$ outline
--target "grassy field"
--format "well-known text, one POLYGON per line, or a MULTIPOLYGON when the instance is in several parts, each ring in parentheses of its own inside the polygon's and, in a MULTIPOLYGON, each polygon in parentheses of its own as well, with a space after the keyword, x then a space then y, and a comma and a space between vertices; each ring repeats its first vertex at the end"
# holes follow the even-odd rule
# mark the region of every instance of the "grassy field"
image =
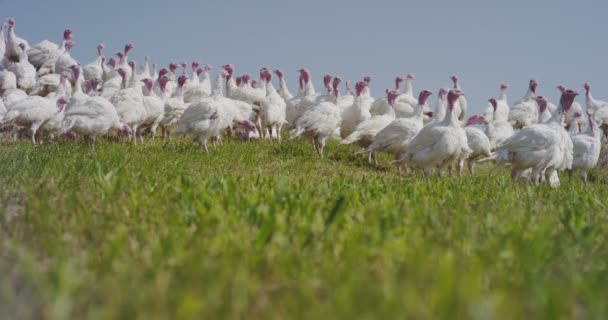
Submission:
POLYGON ((355 149, 329 143, 326 159, 318 159, 308 143, 296 141, 279 144, 228 142, 208 156, 200 152, 189 140, 159 142, 136 146, 101 141, 93 153, 80 142, 33 146, 26 142, 0 146, 0 319, 400 319, 470 318, 475 319, 608 319, 608 173, 593 170, 589 186, 563 176, 561 189, 514 184, 506 171, 483 166, 476 177, 433 179, 429 188, 420 174, 400 178, 383 157, 379 167, 368 167, 365 157, 352 155, 355 149))

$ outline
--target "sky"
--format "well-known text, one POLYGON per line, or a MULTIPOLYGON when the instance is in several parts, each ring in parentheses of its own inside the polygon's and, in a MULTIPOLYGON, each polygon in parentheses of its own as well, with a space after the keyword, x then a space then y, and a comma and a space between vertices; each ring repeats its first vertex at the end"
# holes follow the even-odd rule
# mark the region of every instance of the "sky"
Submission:
POLYGON ((414 89, 416 96, 421 89, 429 89, 436 94, 439 88, 451 86, 449 75, 458 74, 471 112, 480 112, 486 107, 488 98, 498 96, 500 82, 510 84, 509 99, 511 103, 525 95, 529 78, 539 81, 538 93, 547 96, 554 103, 558 101, 557 85, 562 84, 583 93, 582 84, 587 81, 593 85, 595 98, 608 100, 608 82, 607 71, 608 44, 604 36, 608 30, 608 1, 517 0, 403 1, 314 0, 300 1, 277 0, 169 1, 149 0, 145 1, 117 0, 91 1, 56 0, 50 1, 0 0, 0 19, 15 18, 17 35, 29 41, 32 46, 45 38, 58 43, 65 27, 74 30, 75 45, 72 56, 85 65, 95 59, 97 43, 105 43, 107 57, 120 50, 129 41, 137 46, 129 56, 141 63, 145 54, 161 66, 173 61, 191 61, 195 59, 215 66, 214 73, 222 64, 233 63, 237 74, 247 73, 255 75, 261 67, 282 68, 292 93, 297 93, 297 69, 310 68, 317 92, 321 92, 323 74, 336 75, 355 82, 367 75, 372 76, 371 90, 375 97, 383 96, 385 88, 392 88, 396 75, 415 74, 414 89))

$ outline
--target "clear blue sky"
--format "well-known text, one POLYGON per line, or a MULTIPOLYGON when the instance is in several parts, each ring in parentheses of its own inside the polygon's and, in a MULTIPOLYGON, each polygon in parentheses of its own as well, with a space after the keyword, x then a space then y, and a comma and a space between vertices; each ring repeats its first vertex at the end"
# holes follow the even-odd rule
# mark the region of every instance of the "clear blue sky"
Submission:
POLYGON ((0 20, 11 16, 16 19, 17 34, 34 44, 44 39, 59 41, 64 27, 72 28, 77 43, 72 54, 84 64, 94 60, 96 43, 106 43, 106 56, 115 53, 128 41, 136 44, 132 57, 140 61, 147 54, 157 63, 197 59, 216 67, 228 63, 234 63, 237 72, 256 74, 261 66, 284 69, 292 92, 296 92, 296 70, 304 66, 311 70, 316 87, 320 91, 322 74, 331 74, 355 81, 368 74, 373 77, 372 90, 376 97, 393 84, 394 75, 412 72, 417 76, 414 86, 415 92, 427 87, 436 93, 439 87, 450 85, 449 74, 458 73, 472 111, 481 111, 489 97, 498 95, 498 86, 503 81, 510 84, 509 98, 512 102, 524 95, 529 78, 533 77, 539 81, 539 92, 556 102, 558 95, 555 85, 562 84, 582 92, 582 82, 592 82, 596 97, 608 100, 607 58, 608 4, 605 0, 587 1, 462 0, 458 1, 288 1, 284 0, 230 1, 145 1, 115 0, 93 1, 56 0, 50 1, 0 0, 0 20))

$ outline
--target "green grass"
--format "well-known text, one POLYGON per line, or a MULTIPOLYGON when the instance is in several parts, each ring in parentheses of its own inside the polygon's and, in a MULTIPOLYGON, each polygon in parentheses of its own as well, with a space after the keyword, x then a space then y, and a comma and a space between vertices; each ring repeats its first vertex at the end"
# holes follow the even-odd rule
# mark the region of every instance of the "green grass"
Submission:
POLYGON ((78 142, 34 146, 24 143, 0 144, 0 319, 244 319, 435 319, 439 318, 510 319, 608 318, 608 174, 593 170, 589 186, 562 176, 562 188, 554 189, 512 183, 506 170, 483 166, 476 177, 434 179, 428 188, 420 174, 400 178, 383 157, 378 168, 367 166, 365 157, 352 155, 355 149, 329 143, 326 159, 317 159, 309 143, 297 141, 278 144, 228 142, 209 155, 201 153, 187 140, 159 142, 136 146, 100 141, 94 153, 78 142))

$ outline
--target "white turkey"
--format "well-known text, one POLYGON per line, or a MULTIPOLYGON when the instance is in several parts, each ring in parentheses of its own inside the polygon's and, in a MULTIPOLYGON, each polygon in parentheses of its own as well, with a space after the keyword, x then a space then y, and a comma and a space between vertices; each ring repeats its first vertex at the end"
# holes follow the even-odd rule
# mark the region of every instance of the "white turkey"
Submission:
POLYGON ((137 140, 134 136, 138 129, 138 127, 144 123, 146 114, 143 102, 143 95, 140 86, 134 86, 132 80, 129 84, 127 77, 127 73, 124 68, 119 68, 118 71, 122 79, 121 85, 121 89, 119 90, 111 97, 110 101, 115 107, 121 123, 125 123, 130 127, 132 134, 128 137, 136 144, 137 140))
POLYGON ((37 75, 40 76, 51 73, 54 73, 55 64, 57 60, 65 51, 67 42, 72 40, 72 29, 65 29, 63 33, 63 38, 59 45, 56 44, 48 40, 44 40, 31 48, 27 52, 29 61, 37 70, 37 75))
MULTIPOLYGON (((564 118, 565 123, 568 128, 572 128, 572 130, 579 129, 582 125, 586 124, 586 120, 583 116, 585 112, 582 107, 578 102, 574 101, 571 107, 565 115, 565 120, 564 118), (576 123, 578 128, 574 128, 576 123)), ((562 94, 566 89, 566 87, 562 85, 558 85, 557 88, 562 94)), ((549 110, 552 112, 555 110, 549 110)))
POLYGON ((447 107, 447 103, 446 99, 448 91, 448 90, 444 88, 440 88, 438 94, 434 112, 433 115, 433 121, 436 122, 441 122, 445 118, 447 107))
POLYGON ((150 73, 150 68, 149 64, 150 58, 149 56, 145 56, 144 58, 144 62, 140 68, 140 73, 138 73, 138 79, 142 80, 149 79, 153 79, 150 73))
POLYGON ((188 82, 185 86, 184 93, 184 103, 191 103, 205 97, 208 97, 210 94, 209 88, 200 82, 199 76, 203 73, 203 69, 198 68, 195 72, 192 80, 188 82))
MULTIPOLYGON (((140 138, 140 142, 143 142, 143 130, 148 129, 151 134, 153 142, 155 140, 157 128, 164 117, 165 105, 164 100, 156 95, 153 90, 153 82, 149 77, 142 80, 144 82, 145 86, 143 101, 144 108, 146 113, 145 119, 136 135, 140 138)), ((165 76, 160 80, 167 82, 168 78, 165 76)))
MULTIPOLYGON (((407 74, 405 78, 406 83, 404 93, 398 96, 395 102, 395 113, 397 118, 404 117, 411 117, 415 115, 418 111, 416 109, 418 102, 414 95, 412 83, 415 78, 414 74, 407 74)), ((431 110, 423 103, 424 110, 423 116, 431 110)))
MULTIPOLYGON (((69 104, 66 108, 63 119, 63 127, 65 132, 72 131, 85 137, 87 144, 93 148, 97 137, 105 135, 110 130, 114 130, 121 134, 128 136, 132 135, 131 128, 126 124, 121 123, 120 119, 115 107, 106 99, 100 96, 96 96, 94 90, 89 91, 94 96, 81 99, 71 99, 69 104)), ((90 89, 97 85, 89 83, 88 88, 90 89)))
POLYGON ((27 128, 31 136, 31 140, 33 144, 37 144, 36 135, 41 126, 59 112, 65 105, 68 101, 64 97, 60 97, 57 99, 46 98, 37 96, 31 96, 15 103, 12 107, 6 114, 2 122, 2 126, 10 125, 27 128))
POLYGON ((499 120, 503 120, 507 121, 509 116, 509 108, 507 98, 507 93, 508 85, 504 83, 500 85, 500 89, 501 93, 499 98, 494 100, 496 102, 496 106, 489 104, 484 113, 483 117, 488 121, 499 120))
POLYGON ((55 62, 53 69, 53 73, 60 73, 68 71, 69 67, 79 63, 71 57, 70 50, 74 45, 74 41, 68 40, 65 44, 65 50, 58 57, 55 62))
MULTIPOLYGON (((490 147, 492 151, 496 149, 500 144, 513 135, 514 131, 512 126, 507 119, 502 119, 495 114, 492 116, 493 120, 489 121, 486 120, 485 124, 486 128, 485 132, 489 139, 490 143, 490 147)), ((498 101, 492 97, 489 101, 494 111, 498 110, 498 101)))
POLYGON ((560 105, 549 121, 545 123, 533 124, 525 127, 503 142, 492 155, 484 160, 493 160, 499 163, 510 163, 512 170, 512 177, 516 178, 524 171, 530 169, 530 177, 533 183, 539 184, 541 180, 541 173, 546 172, 551 187, 558 187, 560 183, 555 170, 571 170, 573 154, 572 140, 563 127, 563 122, 565 114, 571 106, 577 94, 570 89, 561 94, 560 105))
MULTIPOLYGON (((455 112, 459 121, 464 121, 466 115, 467 109, 467 101, 464 95, 461 95, 458 100, 458 107, 455 112)), ((453 81, 453 88, 462 91, 460 86, 459 83, 459 79, 457 75, 453 75, 449 78, 453 81)))
POLYGON ((460 160, 467 158, 471 151, 468 146, 466 132, 461 126, 456 113, 458 106, 458 101, 462 94, 461 90, 453 89, 448 92, 447 98, 448 104, 448 108, 446 116, 441 122, 423 127, 422 129, 408 145, 406 153, 392 163, 399 164, 405 164, 414 168, 422 168, 428 183, 432 173, 433 169, 437 168, 438 175, 441 174, 442 169, 457 162, 458 166, 457 170, 460 176, 462 169, 460 160))
POLYGON ((17 87, 27 92, 31 91, 35 87, 36 83, 36 71, 34 66, 28 61, 27 57, 26 48, 24 44, 20 42, 19 46, 21 50, 18 54, 19 58, 18 62, 11 63, 7 68, 7 69, 15 74, 17 81, 17 87))
POLYGON ((266 128, 270 139, 272 139, 271 133, 274 131, 279 143, 281 143, 281 128, 286 122, 286 104, 284 99, 279 94, 271 82, 272 74, 269 70, 265 70, 263 74, 266 85, 266 97, 261 101, 260 110, 260 116, 262 128, 266 128))
POLYGON ((8 29, 8 36, 6 40, 6 47, 4 57, 6 58, 4 62, 5 67, 12 62, 20 62, 20 51, 24 50, 18 45, 22 44, 26 51, 30 48, 29 43, 25 40, 15 35, 15 21, 12 17, 7 19, 8 29))
MULTIPOLYGON (((475 121, 471 122, 467 121, 467 125, 464 129, 466 133, 468 147, 472 150, 467 159, 467 164, 469 172, 472 176, 474 173, 474 169, 475 165, 479 159, 491 156, 491 144, 489 139, 487 135, 482 130, 477 127, 471 126, 480 123, 475 121)), ((482 121, 483 117, 477 121, 482 121)))
POLYGON ((586 185, 587 181, 587 171, 596 166, 600 155, 601 143, 601 133, 597 124, 594 119, 593 112, 591 109, 587 109, 588 121, 588 128, 586 132, 575 135, 572 137, 573 149, 573 156, 572 167, 569 171, 570 177, 574 170, 579 170, 581 178, 586 185))
MULTIPOLYGON (((221 130, 225 129, 227 120, 223 117, 235 117, 226 114, 226 103, 231 103, 233 100, 223 97, 222 90, 222 80, 228 76, 228 71, 221 70, 214 84, 212 95, 201 99, 193 103, 184 111, 183 115, 179 121, 179 126, 175 133, 181 134, 190 133, 198 138, 200 151, 204 149, 208 154, 207 140, 211 138, 216 146, 219 139, 221 130)), ((255 130, 255 126, 252 122, 245 119, 240 119, 238 114, 234 120, 236 124, 244 128, 245 133, 255 130)))
POLYGON ((289 90, 286 83, 283 73, 280 69, 277 69, 274 71, 278 78, 279 82, 279 94, 286 102, 293 98, 293 96, 289 90))
POLYGON ((210 138, 214 140, 213 142, 216 146, 216 138, 220 135, 220 131, 222 130, 220 117, 223 117, 223 107, 221 102, 222 94, 222 79, 228 75, 228 72, 222 70, 217 76, 211 96, 200 99, 189 106, 184 112, 178 123, 179 125, 176 131, 177 134, 184 134, 188 133, 193 135, 198 138, 199 146, 200 151, 204 150, 209 153, 207 142, 210 138))
POLYGON ((341 121, 340 110, 336 104, 337 99, 339 95, 339 89, 337 85, 340 83, 339 79, 333 82, 336 84, 334 87, 334 97, 333 101, 323 101, 316 105, 306 109, 296 120, 294 126, 290 133, 291 139, 296 138, 302 134, 311 139, 313 145, 319 157, 323 157, 323 151, 327 139, 332 138, 339 138, 340 134, 340 123, 341 121))
POLYGON ((12 105, 19 101, 28 97, 27 93, 22 90, 17 88, 17 80, 16 76, 12 71, 4 70, 0 72, 0 91, 1 97, 6 107, 9 111, 12 107, 12 105))
MULTIPOLYGON (((164 114, 163 118, 160 123, 161 130, 163 138, 170 138, 171 127, 178 122, 185 110, 187 106, 184 102, 183 95, 183 88, 188 76, 180 75, 177 80, 178 85, 176 89, 174 94, 169 98, 165 98, 164 110, 164 114)), ((162 92, 167 89, 167 85, 169 82, 163 84, 161 81, 162 88, 162 92)))
POLYGON ((103 67, 104 59, 103 54, 104 44, 98 44, 97 49, 97 55, 96 59, 92 62, 88 64, 83 67, 83 73, 85 81, 93 79, 103 79, 103 74, 104 72, 103 67))
POLYGON ((342 111, 341 112, 342 121, 340 129, 341 136, 344 138, 349 135, 354 131, 358 124, 371 118, 370 108, 371 106, 371 101, 362 97, 362 90, 368 86, 367 82, 360 81, 355 84, 355 97, 353 102, 350 107, 347 108, 342 111))
POLYGON ((536 122, 534 123, 544 123, 548 121, 552 116, 552 114, 548 108, 549 103, 547 99, 543 96, 537 96, 535 99, 538 108, 537 110, 538 114, 538 118, 536 122))
POLYGON ((598 123, 599 128, 603 130, 604 136, 608 138, 608 102, 594 99, 591 93, 591 85, 585 82, 584 87, 586 94, 586 108, 593 111, 595 121, 598 123))
MULTIPOLYGON (((420 131, 423 127, 423 119, 426 102, 433 93, 428 90, 423 90, 419 93, 418 102, 416 109, 416 114, 410 118, 397 118, 387 126, 378 132, 374 138, 370 146, 361 152, 384 152, 392 155, 396 158, 406 152, 409 143, 420 131)), ((388 93, 388 102, 394 105, 396 98, 393 91, 388 93)))
MULTIPOLYGON (((359 123, 355 128, 352 133, 345 138, 341 143, 346 144, 356 143, 363 148, 369 147, 373 141, 375 136, 379 132, 395 120, 395 114, 394 107, 396 104, 396 98, 389 104, 388 97, 392 97, 395 92, 387 89, 386 91, 387 97, 381 114, 374 115, 368 119, 359 123)), ((370 152, 369 155, 368 160, 371 164, 372 160, 376 162, 376 152, 370 152)))
MULTIPOLYGON (((373 102, 370 107, 370 113, 374 115, 382 113, 383 108, 387 101, 387 97, 382 97, 373 101, 373 102)), ((395 88, 394 90, 398 92, 400 91, 400 86, 404 79, 402 76, 397 76, 395 79, 395 88)), ((411 82, 413 79, 413 75, 408 74, 408 82, 410 89, 411 87, 411 82)), ((363 83, 370 84, 367 82, 363 81, 363 83)), ((413 107, 412 105, 412 109, 413 111, 413 107)), ((412 96, 413 98, 413 93, 412 96)))
POLYGON ((3 59, 4 61, 4 58, 6 50, 6 41, 4 36, 4 32, 6 27, 6 23, 1 23, 0 26, 0 62, 1 64, 3 59))
POLYGON ((515 129, 520 129, 532 124, 537 123, 539 115, 538 110, 538 106, 535 100, 536 96, 536 89, 538 84, 533 78, 529 82, 528 90, 525 96, 517 102, 510 108, 508 120, 515 129))

